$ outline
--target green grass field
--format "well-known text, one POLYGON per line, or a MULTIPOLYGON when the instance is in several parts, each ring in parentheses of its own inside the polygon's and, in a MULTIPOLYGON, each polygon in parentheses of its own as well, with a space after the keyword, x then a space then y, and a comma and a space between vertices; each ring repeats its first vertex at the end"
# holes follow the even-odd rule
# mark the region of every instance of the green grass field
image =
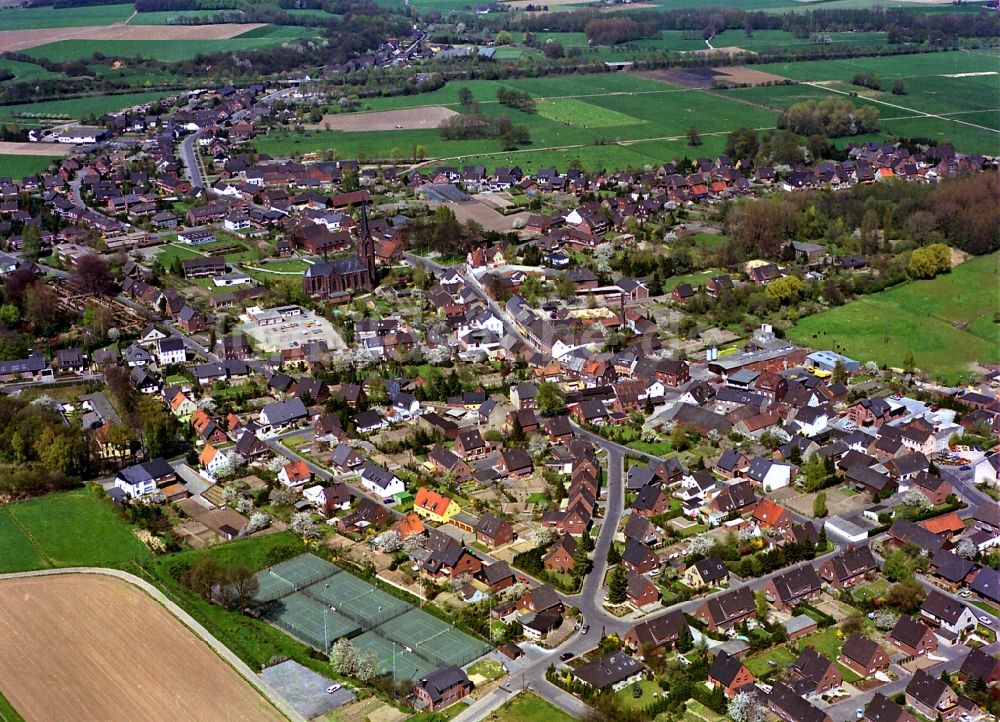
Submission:
POLYGON ((244 51, 279 44, 291 39, 317 36, 316 31, 308 28, 291 26, 282 27, 266 26, 233 38, 214 40, 133 40, 116 41, 112 44, 102 40, 66 40, 39 46, 25 51, 30 57, 58 62, 65 62, 92 57, 95 53, 124 58, 153 58, 165 62, 178 62, 192 59, 201 54, 244 51))
POLYGON ((0 30, 22 30, 90 26, 100 26, 123 22, 133 13, 134 5, 129 4, 101 5, 56 9, 50 6, 27 8, 19 8, 0 10, 0 30))
MULTIPOLYGON (((744 30, 726 30, 714 37, 711 42, 714 47, 739 47, 747 50, 758 51, 768 49, 811 46, 815 44, 811 37, 797 37, 792 33, 781 30, 755 30, 750 37, 744 30)), ((880 32, 828 32, 831 42, 827 45, 844 46, 870 46, 887 45, 887 34, 880 32)))
POLYGON ((18 713, 4 696, 0 693, 0 722, 24 722, 23 718, 18 713))
POLYGON ((12 105, 0 105, 0 123, 8 123, 16 121, 24 127, 42 122, 31 116, 50 114, 55 117, 65 117, 75 119, 86 117, 90 113, 97 115, 117 111, 124 108, 151 102, 172 94, 164 91, 149 91, 116 95, 94 96, 81 98, 12 105))
POLYGON ((63 156, 32 156, 0 154, 0 177, 22 178, 23 176, 36 174, 46 169, 50 163, 60 161, 63 156))
POLYGON ((444 141, 435 129, 345 133, 338 131, 276 132, 256 141, 259 151, 275 156, 335 149, 346 157, 389 158, 394 147, 408 153, 413 146, 424 146, 429 158, 444 159, 458 163, 484 163, 489 167, 516 162, 526 169, 553 164, 563 168, 572 160, 580 160, 588 169, 643 167, 686 155, 715 157, 724 147, 726 133, 735 126, 773 127, 778 113, 707 92, 686 89, 632 75, 610 75, 555 77, 524 79, 517 82, 479 81, 452 84, 431 93, 406 97, 370 99, 363 104, 363 110, 385 110, 436 105, 458 108, 457 93, 461 87, 469 88, 487 116, 505 115, 530 130, 531 144, 515 152, 503 151, 499 139, 444 141), (541 101, 538 114, 527 114, 501 106, 496 101, 497 88, 514 86, 541 101), (697 125, 705 145, 693 148, 687 146, 686 132, 691 125, 697 125), (606 110, 616 122, 608 127, 580 127, 587 122, 602 122, 606 110), (581 123, 573 126, 546 115, 581 123), (589 120, 581 121, 572 114, 577 110, 589 120))
POLYGON ((9 71, 15 74, 14 81, 37 80, 51 78, 60 77, 59 73, 54 73, 36 64, 4 58, 0 58, 0 71, 9 71))
POLYGON ((502 722, 571 722, 574 718, 533 693, 526 692, 520 694, 497 710, 490 718, 502 722))
POLYGON ((77 490, 43 497, 0 507, 0 547, 5 551, 0 557, 0 572, 26 571, 31 569, 78 566, 92 566, 129 568, 133 562, 143 563, 150 558, 150 553, 114 511, 89 490, 77 490))
POLYGON ((749 658, 743 662, 756 678, 760 678, 773 669, 780 669, 794 662, 797 657, 786 647, 780 646, 756 656, 749 658), (768 664, 769 660, 775 662, 776 667, 768 664))
POLYGON ((570 98, 559 98, 555 99, 543 100, 537 107, 538 114, 547 119, 570 126, 581 128, 603 128, 627 125, 636 125, 645 122, 637 118, 604 108, 582 101, 570 98))
POLYGON ((179 24, 177 20, 185 18, 199 18, 212 17, 222 14, 229 16, 236 16, 243 13, 236 10, 180 10, 176 11, 141 12, 137 14, 128 24, 133 25, 156 25, 179 24))
POLYGON ((913 281, 804 319, 787 332, 794 342, 820 349, 832 348, 862 362, 871 360, 894 367, 901 367, 908 352, 913 351, 917 367, 948 382, 955 382, 967 371, 970 363, 1000 363, 1000 325, 993 322, 993 315, 1000 310, 1000 299, 994 291, 997 287, 999 254, 995 253, 963 263, 948 274, 929 281, 913 281))

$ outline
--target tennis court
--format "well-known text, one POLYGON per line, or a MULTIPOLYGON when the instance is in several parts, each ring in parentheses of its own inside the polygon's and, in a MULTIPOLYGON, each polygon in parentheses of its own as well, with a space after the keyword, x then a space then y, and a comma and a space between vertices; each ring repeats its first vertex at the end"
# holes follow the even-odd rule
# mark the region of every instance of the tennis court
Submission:
POLYGON ((341 571, 338 567, 320 558, 310 554, 305 554, 268 568, 257 574, 258 588, 256 599, 260 602, 266 602, 278 599, 301 590, 310 585, 331 577, 341 571))
POLYGON ((316 583, 304 590, 306 594, 334 608, 340 613, 369 628, 376 626, 408 611, 412 607, 404 601, 394 597, 358 578, 347 574, 341 574, 316 583))
MULTIPOLYGON (((380 664, 380 671, 384 674, 391 674, 393 669, 393 646, 392 641, 371 630, 351 640, 356 650, 360 653, 370 651, 376 655, 380 664)), ((440 666, 424 659, 414 652, 408 652, 406 646, 397 642, 395 650, 395 667, 397 679, 419 679, 434 671, 440 666)))
POLYGON ((443 666, 463 666, 489 652, 489 645, 316 556, 305 554, 257 573, 259 590, 256 598, 263 618, 310 646, 328 652, 334 641, 347 636, 359 651, 371 651, 378 657, 383 675, 393 671, 393 642, 395 642, 395 669, 398 678, 418 678, 443 666))
POLYGON ((419 609, 413 608, 408 612, 384 623, 375 630, 382 636, 414 649, 416 653, 438 666, 463 666, 471 662, 489 651, 488 645, 470 636, 441 620, 426 613, 419 609))
POLYGON ((328 652, 334 641, 343 636, 352 637, 361 633, 361 625, 329 608, 321 602, 302 593, 294 593, 282 599, 269 602, 264 609, 263 616, 269 621, 303 641, 318 649, 328 652))

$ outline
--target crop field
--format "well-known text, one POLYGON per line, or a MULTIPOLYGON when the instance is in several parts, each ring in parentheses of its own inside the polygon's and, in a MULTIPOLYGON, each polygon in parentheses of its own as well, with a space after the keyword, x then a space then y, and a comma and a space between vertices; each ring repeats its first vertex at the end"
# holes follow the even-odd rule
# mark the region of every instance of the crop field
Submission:
POLYGON ((148 25, 144 26, 129 26, 129 36, 148 34, 153 36, 147 39, 128 37, 116 40, 111 47, 105 39, 69 39, 37 46, 25 51, 31 57, 59 62, 90 58, 96 53, 128 58, 154 58, 166 62, 190 60, 200 54, 243 51, 282 43, 290 39, 316 36, 315 30, 292 26, 219 25, 189 26, 148 25), (177 39, 159 37, 173 34, 177 39), (229 28, 224 31, 215 28, 229 28))
POLYGON ((36 174, 46 169, 51 162, 62 160, 61 156, 18 155, 0 154, 0 177, 22 178, 23 176, 36 174))
MULTIPOLYGON (((793 33, 781 30, 754 30, 749 36, 744 30, 726 30, 712 38, 711 43, 713 47, 738 47, 752 51, 780 48, 810 46, 815 44, 811 37, 798 37, 793 33)), ((831 42, 827 45, 842 46, 864 46, 887 45, 887 34, 882 32, 828 32, 831 42)))
POLYGON ((94 575, 74 574, 62 576, 10 579, 0 582, 0 605, 5 610, 0 622, 0 639, 6 654, 0 656, 0 691, 27 722, 63 719, 141 720, 176 719, 281 720, 285 719, 260 693, 168 611, 142 591, 123 580, 94 575))
POLYGON ((405 97, 370 99, 362 106, 366 111, 439 106, 458 110, 457 90, 467 86, 487 116, 504 115, 529 129, 532 144, 514 152, 503 151, 499 139, 444 141, 435 129, 345 133, 336 131, 276 132, 257 140, 258 150, 275 156, 335 149, 346 157, 390 158, 394 148, 406 157, 414 146, 423 146, 429 158, 468 162, 482 162, 489 166, 515 161, 526 167, 555 163, 563 167, 571 160, 579 160, 588 168, 642 167, 684 155, 712 155, 722 151, 726 132, 742 124, 766 129, 774 126, 778 113, 709 93, 624 74, 526 79, 517 82, 479 81, 452 84, 431 93, 405 97), (531 94, 539 102, 538 113, 530 114, 500 106, 495 97, 499 87, 515 87, 531 94), (704 145, 694 148, 687 147, 686 132, 694 124, 703 136, 704 145), (591 123, 602 123, 594 127, 584 127, 591 123))
POLYGON ((1000 309, 1000 300, 996 293, 983 291, 997 287, 1000 253, 969 260, 949 273, 929 281, 914 281, 801 320, 787 333, 793 341, 818 349, 832 348, 861 362, 871 360, 894 367, 901 367, 908 352, 912 351, 918 368, 925 369, 952 384, 968 370, 971 363, 1000 363, 1000 325, 994 322, 994 316, 1000 309))
POLYGON ((129 107, 149 103, 174 93, 159 91, 143 92, 114 95, 92 96, 81 98, 12 105, 0 105, 0 123, 18 122, 22 127, 41 124, 39 117, 44 116, 65 120, 82 118, 91 113, 99 115, 129 107))
POLYGON ((626 125, 636 125, 644 122, 638 118, 594 105, 587 102, 571 98, 559 98, 542 101, 537 107, 538 114, 545 118, 570 126, 582 128, 590 128, 597 127, 602 128, 626 125))
POLYGON ((130 3, 125 4, 103 5, 55 9, 50 6, 44 6, 28 8, 19 8, 0 10, 0 28, 6 31, 106 25, 124 22, 133 12, 134 6, 130 3))

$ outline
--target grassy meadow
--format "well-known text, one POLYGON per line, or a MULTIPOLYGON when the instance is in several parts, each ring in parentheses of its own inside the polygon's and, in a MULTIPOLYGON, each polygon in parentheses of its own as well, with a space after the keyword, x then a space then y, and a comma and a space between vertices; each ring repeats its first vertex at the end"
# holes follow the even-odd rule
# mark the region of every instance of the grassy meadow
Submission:
POLYGON ((63 156, 33 156, 0 154, 0 177, 21 178, 28 175, 34 175, 46 169, 50 163, 62 160, 63 156))
POLYGON ((790 339, 803 345, 819 349, 831 348, 862 362, 870 360, 893 367, 902 367, 908 352, 913 352, 916 366, 952 384, 969 369, 969 363, 1000 363, 1000 325, 994 322, 994 315, 1000 311, 1000 296, 986 289, 997 289, 1000 254, 995 253, 968 261, 936 279, 910 282, 801 320, 787 332, 790 339))

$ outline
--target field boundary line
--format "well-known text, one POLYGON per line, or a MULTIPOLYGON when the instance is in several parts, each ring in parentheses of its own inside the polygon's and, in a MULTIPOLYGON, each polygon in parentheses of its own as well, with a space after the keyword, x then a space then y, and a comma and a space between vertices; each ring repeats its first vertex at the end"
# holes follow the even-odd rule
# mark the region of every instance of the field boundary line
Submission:
POLYGON ((262 678, 191 615, 152 584, 131 573, 116 569, 96 567, 69 567, 64 568, 0 574, 0 581, 26 578, 76 574, 109 576, 126 582, 144 592, 163 607, 174 617, 211 648, 221 660, 225 662, 250 684, 283 715, 293 722, 306 722, 305 718, 289 704, 262 678))
MULTIPOLYGON (((905 111, 919 116, 952 122, 982 130, 995 134, 1000 134, 1000 130, 953 118, 946 117, 941 115, 926 112, 878 99, 866 97, 864 99, 870 102, 883 105, 905 111)), ((814 87, 821 88, 830 92, 851 97, 851 93, 846 91, 836 89, 824 86, 814 82, 806 83, 806 84, 814 87)))
POLYGON ((25 537, 38 554, 41 559, 51 566, 54 566, 53 561, 43 550, 37 541, 24 525, 19 520, 10 508, 6 508, 6 512, 17 528, 25 537))

